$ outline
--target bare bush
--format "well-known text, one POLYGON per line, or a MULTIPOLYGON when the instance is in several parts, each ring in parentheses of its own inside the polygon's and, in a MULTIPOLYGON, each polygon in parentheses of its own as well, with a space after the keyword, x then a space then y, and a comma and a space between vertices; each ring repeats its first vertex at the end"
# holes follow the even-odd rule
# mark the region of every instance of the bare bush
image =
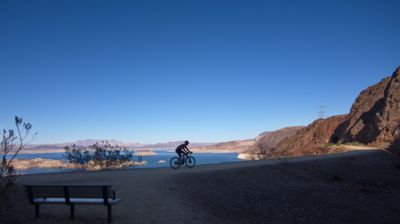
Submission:
POLYGON ((74 144, 75 145, 67 146, 65 148, 65 156, 67 160, 75 166, 75 168, 79 169, 83 171, 87 170, 89 168, 89 164, 92 159, 92 154, 90 150, 86 147, 78 147, 74 144))
POLYGON ((106 141, 102 141, 101 143, 97 143, 91 146, 87 147, 77 147, 74 145, 65 147, 65 156, 69 162, 75 165, 75 167, 81 170, 94 169, 106 169, 122 167, 129 165, 132 161, 133 155, 133 151, 126 148, 121 147, 117 145, 113 146, 106 141))
POLYGON ((32 126, 30 123, 23 122, 23 118, 16 116, 15 119, 16 130, 10 129, 9 130, 3 129, 2 138, 0 145, 0 154, 1 158, 0 171, 0 193, 4 191, 8 187, 13 184, 13 178, 12 178, 15 173, 14 167, 12 163, 19 153, 25 146, 33 141, 37 133, 31 134, 30 133, 32 126))
POLYGON ((132 151, 130 151, 125 148, 119 147, 118 145, 114 146, 113 146, 107 142, 103 142, 102 144, 98 143, 97 143, 91 147, 94 149, 94 159, 93 157, 94 164, 100 166, 102 170, 103 169, 115 168, 123 166, 129 162, 132 161, 133 155, 132 151))

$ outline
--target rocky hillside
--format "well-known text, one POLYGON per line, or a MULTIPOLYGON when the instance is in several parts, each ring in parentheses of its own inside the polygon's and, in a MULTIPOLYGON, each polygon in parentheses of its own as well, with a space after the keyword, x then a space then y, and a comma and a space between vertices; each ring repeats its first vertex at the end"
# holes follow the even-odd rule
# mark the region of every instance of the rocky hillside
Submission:
POLYGON ((201 147, 195 147, 191 150, 198 151, 219 151, 217 152, 225 151, 229 151, 250 153, 253 150, 257 150, 256 145, 260 144, 274 147, 281 141, 286 138, 295 135, 296 132, 305 127, 301 126, 296 126, 292 127, 288 127, 274 131, 263 132, 254 139, 240 140, 224 142, 212 145, 201 147))
POLYGON ((294 156, 306 155, 323 153, 328 151, 325 146, 328 143, 351 143, 355 142, 382 147, 388 147, 394 151, 399 151, 400 139, 400 66, 391 76, 384 79, 378 83, 362 91, 352 106, 349 114, 335 116, 325 119, 319 119, 300 131, 295 135, 282 141, 274 148, 269 149, 268 153, 268 157, 281 156, 281 155, 294 156))
POLYGON ((337 116, 333 116, 326 119, 319 119, 315 121, 311 124, 305 128, 297 132, 297 134, 280 142, 276 147, 276 153, 288 154, 290 155, 297 156, 307 154, 319 154, 322 146, 326 144, 330 141, 331 137, 339 125, 346 121, 348 117, 347 115, 339 115, 337 116))
POLYGON ((393 74, 391 77, 387 77, 377 84, 368 88, 362 92, 356 100, 351 109, 348 120, 341 125, 336 132, 336 136, 340 142, 352 142, 356 141, 365 144, 379 145, 387 147, 397 143, 400 136, 400 66, 393 74))
MULTIPOLYGON (((185 143, 183 142, 185 141, 170 141, 172 142, 161 143, 145 145, 143 145, 136 148, 143 149, 174 149, 181 144, 185 143)), ((203 147, 208 146, 213 144, 211 143, 204 143, 190 142, 189 148, 192 147, 203 147)))
POLYGON ((219 143, 207 146, 195 147, 190 148, 190 144, 189 147, 192 151, 199 152, 240 152, 246 150, 253 145, 254 145, 255 141, 254 139, 249 139, 245 140, 239 140, 224 142, 219 143))
POLYGON ((256 138, 256 142, 259 144, 266 145, 270 147, 276 147, 280 142, 286 138, 294 136, 298 131, 306 127, 302 126, 294 126, 292 127, 288 127, 284 128, 274 131, 269 132, 265 132, 261 134, 256 138))

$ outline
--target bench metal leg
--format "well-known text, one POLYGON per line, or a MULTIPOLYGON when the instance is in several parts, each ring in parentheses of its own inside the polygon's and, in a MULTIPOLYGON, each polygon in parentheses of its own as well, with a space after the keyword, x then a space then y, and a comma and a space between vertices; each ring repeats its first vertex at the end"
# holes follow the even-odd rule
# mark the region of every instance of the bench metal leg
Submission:
POLYGON ((74 204, 70 204, 70 219, 73 220, 74 220, 74 209, 75 205, 74 204))
POLYGON ((38 218, 39 216, 39 204, 35 204, 35 218, 38 218))
POLYGON ((112 206, 110 205, 107 206, 108 210, 108 223, 112 223, 112 206))

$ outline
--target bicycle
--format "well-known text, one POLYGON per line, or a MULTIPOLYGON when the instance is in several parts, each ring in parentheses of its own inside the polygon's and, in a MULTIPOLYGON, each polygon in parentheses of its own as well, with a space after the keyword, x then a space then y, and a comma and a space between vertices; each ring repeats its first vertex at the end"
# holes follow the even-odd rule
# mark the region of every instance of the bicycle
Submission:
POLYGON ((180 160, 179 157, 175 156, 176 157, 171 158, 170 163, 171 168, 174 169, 178 169, 181 165, 185 164, 187 168, 192 168, 195 166, 196 162, 195 158, 188 154, 193 154, 190 152, 188 153, 183 153, 183 154, 180 160))

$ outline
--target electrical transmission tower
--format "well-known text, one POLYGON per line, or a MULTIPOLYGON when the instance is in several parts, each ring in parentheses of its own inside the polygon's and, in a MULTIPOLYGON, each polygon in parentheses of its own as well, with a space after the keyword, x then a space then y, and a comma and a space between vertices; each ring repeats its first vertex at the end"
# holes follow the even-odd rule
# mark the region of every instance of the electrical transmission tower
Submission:
POLYGON ((326 116, 326 110, 327 106, 321 106, 320 105, 318 114, 320 119, 324 119, 326 116))

